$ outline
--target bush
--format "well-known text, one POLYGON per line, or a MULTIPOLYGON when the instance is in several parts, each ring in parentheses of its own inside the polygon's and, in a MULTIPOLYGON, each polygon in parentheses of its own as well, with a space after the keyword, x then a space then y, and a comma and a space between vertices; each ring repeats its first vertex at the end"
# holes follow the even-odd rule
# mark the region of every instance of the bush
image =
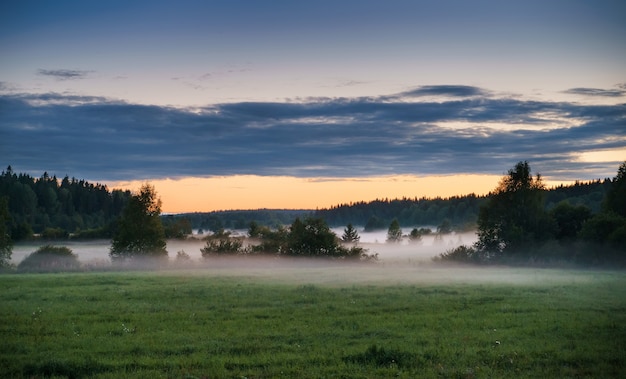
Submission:
POLYGON ((46 245, 41 247, 31 254, 26 257, 17 267, 18 271, 33 272, 73 271, 80 268, 80 263, 78 260, 77 255, 73 253, 71 249, 63 246, 58 246, 46 245))
POLYGON ((191 261, 191 257, 183 250, 179 251, 178 251, 175 258, 177 262, 187 262, 191 261))
POLYGON ((478 250, 472 247, 464 245, 462 245, 452 249, 440 254, 432 259, 439 262, 444 261, 466 263, 485 263, 488 257, 485 256, 485 253, 478 250))
POLYGON ((244 253, 242 238, 231 238, 228 232, 221 232, 207 238, 206 246, 200 250, 203 258, 207 258, 212 256, 229 255, 234 255, 244 253))

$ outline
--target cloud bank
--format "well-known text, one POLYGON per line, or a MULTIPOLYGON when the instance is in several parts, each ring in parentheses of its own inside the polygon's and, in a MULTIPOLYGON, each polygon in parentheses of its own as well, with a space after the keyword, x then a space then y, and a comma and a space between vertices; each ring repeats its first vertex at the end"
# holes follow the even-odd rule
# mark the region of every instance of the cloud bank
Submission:
POLYGON ((619 97, 626 96, 626 89, 622 89, 623 85, 619 85, 620 89, 609 89, 587 88, 582 87, 569 89, 563 92, 565 93, 570 94, 588 96, 614 97, 619 97))
POLYGON ((57 69, 53 70, 47 69, 39 69, 38 72, 39 75, 52 77, 58 80, 70 80, 83 79, 93 71, 81 70, 57 69))
POLYGON ((588 163, 576 159, 579 153, 608 149, 626 149, 626 104, 610 105, 582 105, 578 103, 530 101, 497 96, 482 88, 463 86, 426 86, 392 96, 353 98, 318 98, 297 102, 240 102, 188 109, 132 104, 99 97, 40 94, 0 95, 0 159, 15 169, 40 174, 45 171, 61 176, 67 174, 100 180, 123 180, 194 176, 217 176, 238 174, 281 175, 304 177, 358 177, 401 174, 426 175, 473 173, 500 175, 520 160, 528 160, 534 169, 545 176, 568 180, 613 176, 617 168, 615 162, 588 163), (421 96, 445 96, 437 101, 422 101, 421 96))

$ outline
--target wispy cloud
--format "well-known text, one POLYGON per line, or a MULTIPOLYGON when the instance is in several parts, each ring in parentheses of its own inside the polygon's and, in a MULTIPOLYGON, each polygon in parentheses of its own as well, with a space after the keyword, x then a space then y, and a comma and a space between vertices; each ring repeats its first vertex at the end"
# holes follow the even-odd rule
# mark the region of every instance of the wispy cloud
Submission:
POLYGON ((39 75, 53 77, 58 80, 69 80, 84 79, 94 71, 82 70, 58 69, 39 69, 38 72, 39 75))
POLYGON ((586 88, 582 87, 569 89, 563 92, 565 93, 570 94, 589 96, 614 97, 620 97, 626 95, 626 89, 623 85, 619 85, 619 89, 608 89, 590 88, 586 88))
MULTIPOLYGON (((374 175, 482 173, 501 174, 519 160, 528 159, 543 175, 580 180, 590 164, 575 160, 578 153, 606 149, 626 149, 626 105, 583 105, 575 103, 527 101, 496 96, 481 88, 456 86, 433 86, 408 92, 441 94, 454 97, 445 101, 408 101, 403 94, 396 95, 402 101, 390 101, 390 96, 362 98, 314 99, 298 102, 246 102, 215 105, 193 110, 123 103, 97 97, 46 94, 0 95, 0 129, 5 140, 1 159, 17 169, 52 172, 106 180, 142 179, 167 177, 226 175, 236 174, 285 175, 305 177, 365 177, 374 175)), ((613 174, 617 166, 609 162, 603 166, 595 163, 589 179, 613 174)))
POLYGON ((429 86, 422 86, 412 90, 404 92, 399 95, 406 96, 440 96, 461 97, 480 96, 484 96, 488 94, 488 91, 478 87, 459 85, 433 85, 429 86))

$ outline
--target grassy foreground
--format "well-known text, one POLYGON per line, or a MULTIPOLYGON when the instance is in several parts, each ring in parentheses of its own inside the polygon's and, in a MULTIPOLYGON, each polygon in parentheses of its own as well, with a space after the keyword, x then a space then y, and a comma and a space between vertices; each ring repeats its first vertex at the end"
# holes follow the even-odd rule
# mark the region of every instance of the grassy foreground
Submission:
POLYGON ((626 377, 626 274, 619 272, 601 272, 546 270, 539 275, 574 278, 544 282, 539 280, 522 283, 475 282, 429 283, 307 283, 239 275, 203 275, 189 271, 12 275, 0 275, 0 377, 33 378, 53 377, 84 378, 158 377, 175 378, 323 378, 451 377, 455 378, 584 377, 626 377))

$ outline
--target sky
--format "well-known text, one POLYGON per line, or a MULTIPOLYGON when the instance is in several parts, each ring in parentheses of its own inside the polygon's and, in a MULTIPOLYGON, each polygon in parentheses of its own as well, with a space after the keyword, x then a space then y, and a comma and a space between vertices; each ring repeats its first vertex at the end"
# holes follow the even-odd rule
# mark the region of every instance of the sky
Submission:
POLYGON ((379 198, 448 196, 489 192, 515 163, 525 160, 551 185, 612 177, 626 157, 626 1, 503 1, 435 0, 393 1, 127 1, 20 1, 0 3, 0 164, 39 177, 45 172, 107 184, 111 188, 135 189, 146 181, 156 186, 166 212, 269 208, 325 208, 339 203, 379 198))

